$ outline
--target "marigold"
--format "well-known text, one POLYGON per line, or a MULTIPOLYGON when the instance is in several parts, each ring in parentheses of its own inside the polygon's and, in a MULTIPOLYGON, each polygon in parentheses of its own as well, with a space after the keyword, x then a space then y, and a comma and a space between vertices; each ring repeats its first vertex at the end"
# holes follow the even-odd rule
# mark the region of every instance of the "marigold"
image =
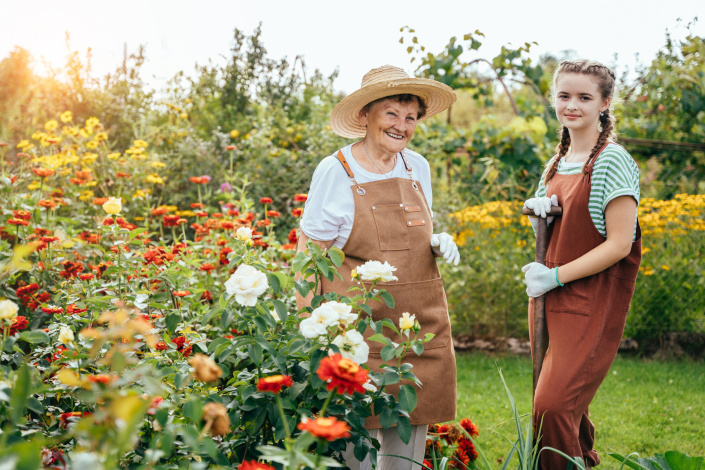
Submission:
POLYGON ((284 386, 289 387, 293 385, 293 382, 291 377, 287 375, 275 375, 271 376, 265 377, 259 379, 257 385, 257 390, 264 392, 269 391, 278 394, 284 386))
POLYGON ((368 380, 368 371, 361 367, 355 362, 338 354, 333 355, 322 359, 318 368, 317 373, 320 379, 327 382, 327 389, 332 390, 337 389, 337 393, 346 393, 351 394, 354 392, 365 393, 363 386, 368 380))
POLYGON ((337 420, 335 417, 320 417, 313 419, 309 419, 304 417, 301 423, 299 423, 297 427, 299 430, 306 431, 315 436, 330 441, 350 437, 350 427, 346 422, 337 420))

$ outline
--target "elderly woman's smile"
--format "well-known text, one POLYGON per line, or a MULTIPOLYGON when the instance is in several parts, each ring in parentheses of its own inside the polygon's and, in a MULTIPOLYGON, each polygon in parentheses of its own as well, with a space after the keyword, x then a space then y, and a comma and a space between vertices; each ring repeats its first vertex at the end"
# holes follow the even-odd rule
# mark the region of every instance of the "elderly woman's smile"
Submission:
POLYGON ((418 122, 418 115, 419 107, 417 102, 413 101, 403 103, 390 99, 386 99, 372 104, 367 112, 363 110, 361 118, 363 125, 367 124, 367 131, 365 142, 374 158, 387 159, 391 158, 406 147, 413 134, 418 122))

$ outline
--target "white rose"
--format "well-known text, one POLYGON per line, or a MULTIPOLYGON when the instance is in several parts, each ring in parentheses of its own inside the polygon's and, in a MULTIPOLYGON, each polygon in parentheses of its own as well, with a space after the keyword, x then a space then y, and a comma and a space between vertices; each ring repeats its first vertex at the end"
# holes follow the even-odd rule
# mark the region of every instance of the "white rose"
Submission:
POLYGON ((59 333, 58 340, 61 343, 67 345, 72 343, 74 339, 74 334, 72 330, 68 327, 66 326, 62 326, 59 333))
POLYGON ((386 261, 382 263, 379 261, 367 261, 364 265, 356 267, 356 271, 362 280, 369 281, 378 281, 386 282, 399 280, 392 273, 397 270, 386 261))
POLYGON ((345 328, 357 320, 358 314, 352 312, 352 307, 351 305, 335 301, 331 301, 324 304, 334 310, 338 316, 338 320, 340 325, 345 328))
POLYGON ((13 319, 17 317, 18 309, 19 309, 16 303, 8 299, 0 300, 0 320, 9 319, 13 319))
POLYGON ((264 293, 269 287, 266 274, 249 265, 240 265, 237 270, 224 284, 227 292, 230 296, 234 295, 237 303, 244 306, 252 306, 256 305, 258 296, 264 293))
POLYGON ((415 315, 410 315, 409 312, 404 312, 399 320, 399 325, 400 329, 405 330, 410 329, 413 327, 415 320, 415 315))
POLYGON ((363 364, 367 362, 369 353, 369 347, 360 333, 355 330, 349 330, 343 335, 339 335, 332 341, 340 350, 341 355, 344 357, 352 360, 359 364, 363 364))
POLYGON ((326 303, 321 305, 312 312, 311 316, 303 320, 300 325, 300 331, 306 338, 312 338, 324 335, 327 333, 327 328, 334 325, 337 326, 339 317, 337 312, 326 303))
POLYGON ((246 242, 250 241, 252 238, 253 229, 249 227, 244 226, 237 229, 236 234, 236 238, 241 241, 246 242))

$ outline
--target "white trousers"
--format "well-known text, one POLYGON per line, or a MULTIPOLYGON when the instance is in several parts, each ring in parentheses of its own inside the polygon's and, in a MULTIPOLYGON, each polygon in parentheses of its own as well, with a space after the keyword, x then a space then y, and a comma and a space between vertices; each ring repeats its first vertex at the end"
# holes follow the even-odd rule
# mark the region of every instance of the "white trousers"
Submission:
MULTIPOLYGON (((378 455, 376 470, 418 470, 422 468, 420 465, 404 459, 392 456, 402 456, 420 463, 423 462, 425 450, 428 426, 424 425, 411 426, 411 436, 409 444, 404 444, 399 437, 396 428, 368 430, 371 438, 379 440, 381 446, 378 455)), ((345 463, 351 470, 372 470, 372 465, 368 456, 362 463, 353 456, 354 446, 349 445, 344 453, 345 463)))

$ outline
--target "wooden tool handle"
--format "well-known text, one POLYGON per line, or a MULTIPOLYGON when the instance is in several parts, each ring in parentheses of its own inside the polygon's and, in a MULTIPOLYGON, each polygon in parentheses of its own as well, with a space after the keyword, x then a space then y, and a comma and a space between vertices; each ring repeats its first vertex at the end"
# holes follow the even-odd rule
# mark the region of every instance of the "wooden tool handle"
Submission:
MULTIPOLYGON (((558 216, 562 215, 562 207, 558 206, 552 206, 550 211, 547 214, 547 216, 558 216)), ((523 215, 536 216, 533 210, 525 207, 523 207, 522 212, 523 215)))

